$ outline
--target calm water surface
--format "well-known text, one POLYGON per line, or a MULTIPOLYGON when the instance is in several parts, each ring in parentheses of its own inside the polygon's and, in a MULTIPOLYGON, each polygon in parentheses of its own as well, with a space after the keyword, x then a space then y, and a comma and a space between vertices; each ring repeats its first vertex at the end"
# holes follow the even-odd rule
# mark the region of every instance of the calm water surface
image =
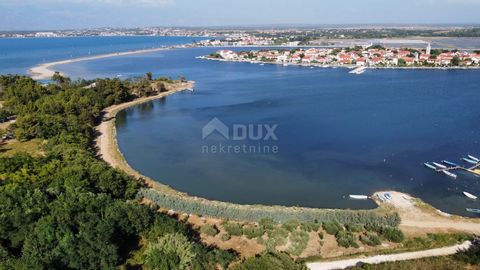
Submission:
MULTIPOLYGON (((459 171, 457 181, 424 168, 422 162, 446 159, 456 162, 467 153, 480 156, 479 97, 480 71, 370 70, 359 76, 351 75, 344 69, 318 69, 205 61, 194 57, 212 52, 212 48, 197 49, 177 50, 75 63, 57 68, 75 77, 128 77, 141 75, 148 71, 158 75, 177 76, 181 74, 197 82, 194 93, 186 92, 124 110, 118 115, 117 124, 119 145, 129 163, 143 173, 176 189, 207 198, 243 203, 298 205, 315 207, 362 208, 375 207, 370 201, 351 201, 344 197, 350 194, 370 194, 375 191, 389 189, 411 193, 447 212, 467 215, 465 207, 480 208, 480 203, 468 200, 461 193, 465 191, 480 195, 480 179, 459 171), (233 153, 202 153, 202 146, 222 143, 256 145, 257 141, 228 141, 217 134, 202 140, 202 127, 215 117, 229 126, 236 124, 261 124, 278 125, 275 133, 279 140, 260 143, 278 147, 278 153, 237 154, 233 153)), ((16 58, 18 63, 12 67, 0 60, 1 70, 13 72, 40 62, 62 59, 70 52, 77 52, 73 45, 67 48, 62 45, 61 54, 48 47, 43 48, 44 56, 22 58, 22 52, 1 55, 2 59, 16 58)), ((108 52, 117 48, 102 40, 97 53, 108 52)), ((151 47, 151 39, 146 41, 128 45, 136 48, 151 47)), ((88 54, 90 44, 80 50, 88 54)))
MULTIPOLYGON (((234 202, 329 207, 366 208, 375 206, 369 201, 351 201, 344 197, 349 194, 370 194, 375 191, 389 189, 411 193, 447 212, 467 215, 465 207, 480 207, 479 203, 468 200, 461 193, 465 191, 480 195, 480 179, 460 171, 457 181, 424 168, 422 162, 446 159, 457 162, 467 153, 479 155, 480 149, 478 120, 480 116, 479 101, 479 71, 469 71, 371 70, 359 76, 351 75, 344 69, 315 69, 267 65, 263 66, 240 63, 227 63, 199 60, 194 57, 209 53, 212 49, 201 48, 131 56, 106 60, 93 61, 64 67, 66 72, 87 71, 88 76, 138 75, 146 71, 173 76, 183 74, 197 82, 194 94, 187 92, 131 108, 119 114, 117 121, 119 145, 129 163, 143 173, 179 190, 203 197, 234 202), (204 153, 202 146, 222 143, 233 144, 216 135, 202 140, 202 127, 216 116, 228 126, 235 124, 264 124, 277 125, 276 134, 279 140, 265 144, 279 146, 278 154, 204 153)), ((256 145, 257 141, 241 141, 248 145, 256 145)))

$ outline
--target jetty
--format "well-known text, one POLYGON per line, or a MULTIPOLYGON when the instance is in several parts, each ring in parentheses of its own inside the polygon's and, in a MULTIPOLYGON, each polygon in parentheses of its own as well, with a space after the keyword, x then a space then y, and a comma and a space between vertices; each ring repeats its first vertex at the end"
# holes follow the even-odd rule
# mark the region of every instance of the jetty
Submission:
POLYGON ((428 162, 424 163, 425 166, 437 172, 442 173, 453 178, 457 176, 450 171, 462 170, 470 173, 480 178, 480 160, 469 154, 467 158, 462 158, 462 160, 471 165, 468 167, 456 164, 456 163, 445 160, 441 162, 447 165, 445 165, 435 162, 428 162))

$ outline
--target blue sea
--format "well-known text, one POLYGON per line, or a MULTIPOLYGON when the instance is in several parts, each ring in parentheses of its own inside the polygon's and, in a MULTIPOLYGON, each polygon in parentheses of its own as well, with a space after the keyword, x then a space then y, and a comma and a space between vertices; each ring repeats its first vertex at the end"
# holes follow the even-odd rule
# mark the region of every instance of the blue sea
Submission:
POLYGON ((194 58, 213 52, 214 48, 182 49, 81 62, 59 66, 59 70, 75 77, 135 77, 150 71, 156 76, 169 76, 175 78, 180 75, 196 81, 195 92, 184 92, 128 109, 120 113, 117 118, 118 143, 125 157, 134 168, 158 181, 190 194, 207 198, 240 203, 338 208, 371 208, 376 206, 370 201, 354 201, 348 199, 348 194, 369 194, 381 190, 395 190, 412 194, 446 212, 468 216, 465 208, 480 208, 480 202, 467 199, 462 194, 463 190, 480 196, 480 179, 468 173, 458 171, 456 180, 423 167, 423 162, 447 160, 460 163, 460 159, 468 154, 480 157, 480 109, 479 105, 480 71, 472 70, 368 70, 361 75, 350 75, 347 69, 327 69, 208 61, 194 58), (227 138, 216 132, 204 138, 213 118, 215 123, 223 123, 229 130, 254 130, 247 138, 229 133, 227 138), (244 146, 255 148, 257 152, 219 152, 221 145, 228 147, 244 146), (275 138, 257 139, 259 125, 273 129, 275 138), (212 146, 218 146, 218 151, 212 152, 212 146))

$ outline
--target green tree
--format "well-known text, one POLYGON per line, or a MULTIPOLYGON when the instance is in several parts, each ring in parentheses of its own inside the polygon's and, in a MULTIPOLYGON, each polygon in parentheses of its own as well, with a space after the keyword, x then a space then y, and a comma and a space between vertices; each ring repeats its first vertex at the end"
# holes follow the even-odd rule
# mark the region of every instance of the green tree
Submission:
POLYGON ((175 233, 173 234, 168 234, 158 239, 156 243, 149 245, 145 253, 144 261, 145 263, 145 267, 150 270, 181 270, 188 269, 195 257, 194 248, 193 244, 182 234, 175 233))

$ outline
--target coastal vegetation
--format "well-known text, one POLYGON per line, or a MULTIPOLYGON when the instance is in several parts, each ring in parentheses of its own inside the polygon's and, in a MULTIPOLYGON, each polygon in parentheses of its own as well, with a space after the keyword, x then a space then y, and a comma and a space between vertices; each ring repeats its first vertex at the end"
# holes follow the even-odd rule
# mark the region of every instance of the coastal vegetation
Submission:
POLYGON ((15 153, 9 156, 0 156, 0 269, 115 269, 120 266, 152 269, 225 269, 231 265, 235 269, 303 269, 304 265, 290 258, 301 258, 312 242, 323 244, 324 232, 334 235, 339 247, 359 247, 359 243, 374 246, 380 242, 404 242, 404 235, 397 227, 400 222, 399 216, 390 209, 382 208, 371 210, 337 210, 274 206, 242 205, 207 200, 171 193, 165 193, 143 186, 141 181, 109 166, 95 155, 93 141, 96 136, 94 127, 100 122, 104 108, 166 91, 169 85, 179 82, 168 78, 154 79, 152 74, 137 80, 102 79, 72 81, 57 73, 52 83, 44 85, 24 76, 0 76, 0 97, 5 110, 18 119, 11 127, 17 141, 21 143, 37 142, 41 153, 36 155, 15 153), (203 236, 228 241, 245 238, 265 246, 265 251, 258 256, 238 261, 236 252, 226 251, 198 240, 203 236), (223 218, 220 224, 204 224, 197 228, 177 219, 181 213, 223 218), (174 214, 166 214, 158 209, 172 210, 174 214))
POLYGON ((91 146, 94 135, 94 128, 104 107, 127 101, 136 97, 134 93, 142 93, 137 81, 106 80, 84 81, 72 81, 57 76, 52 84, 42 85, 29 78, 21 76, 0 76, 1 98, 5 109, 17 116, 17 122, 12 126, 16 139, 22 142, 41 139, 47 141, 42 147, 44 154, 36 157, 26 154, 17 154, 10 157, 0 157, 0 269, 116 269, 121 265, 143 265, 148 269, 207 269, 226 266, 235 259, 235 254, 206 246, 198 241, 197 232, 175 219, 136 202, 135 198, 140 183, 96 158, 91 146))
POLYGON ((138 198, 145 198, 157 205, 165 208, 188 213, 193 213, 205 216, 218 217, 226 219, 258 221, 265 217, 270 217, 277 222, 282 222, 291 220, 304 221, 311 221, 316 220, 319 222, 330 221, 334 220, 343 224, 351 223, 366 224, 376 224, 395 227, 399 225, 400 221, 399 216, 395 212, 381 209, 367 210, 360 210, 322 209, 295 207, 273 207, 257 205, 243 205, 214 201, 208 201, 197 198, 190 198, 178 195, 164 194, 148 188, 141 188, 138 194, 138 198))

